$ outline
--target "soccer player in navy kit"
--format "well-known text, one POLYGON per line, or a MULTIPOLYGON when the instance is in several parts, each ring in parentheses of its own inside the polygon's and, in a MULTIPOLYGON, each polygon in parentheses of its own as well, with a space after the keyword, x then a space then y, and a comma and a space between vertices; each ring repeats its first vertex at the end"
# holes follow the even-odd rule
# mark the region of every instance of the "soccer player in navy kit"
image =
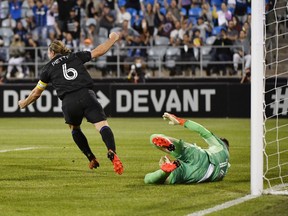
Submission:
POLYGON ((57 95, 62 101, 62 108, 65 120, 72 132, 73 140, 89 160, 89 168, 92 169, 99 167, 99 163, 90 148, 87 139, 81 130, 80 126, 84 117, 95 126, 96 130, 100 132, 102 139, 106 146, 108 151, 107 156, 112 162, 116 173, 121 175, 124 169, 122 163, 116 153, 116 148, 113 133, 108 124, 107 119, 102 107, 98 101, 95 92, 92 90, 93 86, 93 81, 87 70, 85 68, 84 64, 92 59, 103 55, 110 49, 119 38, 119 34, 114 32, 109 35, 108 40, 91 51, 84 51, 72 53, 62 42, 56 40, 51 43, 48 48, 48 56, 50 60, 44 67, 40 76, 40 80, 36 86, 31 92, 27 98, 19 101, 19 106, 21 109, 25 108, 30 104, 36 101, 41 95, 49 83, 56 89, 57 95))
POLYGON ((219 138, 211 132, 201 125, 193 121, 180 118, 170 113, 164 113, 163 118, 169 120, 169 124, 176 125, 180 125, 199 134, 205 141, 209 145, 209 149, 202 149, 195 144, 191 144, 178 139, 160 134, 155 134, 151 135, 150 140, 151 144, 175 157, 176 161, 172 161, 166 156, 162 157, 159 163, 160 169, 145 176, 144 181, 147 184, 161 184, 165 183, 170 184, 176 184, 209 182, 220 181, 226 176, 229 166, 229 142, 224 138, 219 138))

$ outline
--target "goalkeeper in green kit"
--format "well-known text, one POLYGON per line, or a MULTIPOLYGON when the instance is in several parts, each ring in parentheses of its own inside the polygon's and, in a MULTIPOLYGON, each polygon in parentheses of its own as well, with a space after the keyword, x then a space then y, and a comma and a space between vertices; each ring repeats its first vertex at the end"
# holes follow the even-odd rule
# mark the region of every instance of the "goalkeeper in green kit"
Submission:
POLYGON ((172 161, 166 156, 162 157, 159 163, 160 169, 154 172, 146 174, 144 181, 147 184, 174 184, 195 183, 221 181, 226 176, 229 166, 229 142, 224 138, 219 138, 205 128, 201 125, 193 121, 183 119, 169 113, 165 112, 163 116, 164 120, 169 120, 169 124, 176 125, 180 125, 199 134, 209 146, 207 149, 202 149, 195 144, 191 144, 178 139, 161 134, 153 134, 150 138, 150 142, 159 149, 167 153, 176 158, 176 160, 172 161))

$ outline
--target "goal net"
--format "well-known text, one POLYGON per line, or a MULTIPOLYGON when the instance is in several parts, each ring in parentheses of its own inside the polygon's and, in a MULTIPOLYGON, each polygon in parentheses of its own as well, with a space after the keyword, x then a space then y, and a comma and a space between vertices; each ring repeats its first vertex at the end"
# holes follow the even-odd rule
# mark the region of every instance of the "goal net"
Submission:
MULTIPOLYGON (((263 82, 262 87, 262 104, 257 108, 259 113, 261 107, 263 108, 262 117, 262 125, 257 125, 262 128, 263 139, 261 144, 263 151, 258 153, 263 154, 263 158, 259 157, 258 164, 262 160, 263 167, 259 166, 257 167, 263 170, 261 179, 262 183, 262 189, 254 185, 258 182, 251 184, 251 190, 253 195, 253 188, 257 187, 263 194, 279 194, 288 195, 288 25, 287 14, 288 4, 287 0, 277 0, 269 1, 261 0, 266 2, 262 18, 264 26, 263 33, 263 59, 262 63, 263 67, 263 73, 262 80, 258 79, 258 81, 263 82)), ((255 174, 255 164, 253 169, 251 169, 251 176, 255 174)), ((256 161, 253 162, 253 152, 251 152, 251 163, 258 163, 256 161)), ((251 138, 251 145, 255 145, 251 138)), ((251 107, 251 116, 254 108, 251 107)), ((253 89, 253 81, 250 89, 253 89)), ((253 133, 253 127, 250 132, 253 133)), ((254 97, 251 94, 251 99, 254 97)), ((251 104, 253 107, 253 100, 251 104)), ((253 122, 250 123, 252 127, 253 122)), ((253 20, 253 12, 252 17, 253 20)))

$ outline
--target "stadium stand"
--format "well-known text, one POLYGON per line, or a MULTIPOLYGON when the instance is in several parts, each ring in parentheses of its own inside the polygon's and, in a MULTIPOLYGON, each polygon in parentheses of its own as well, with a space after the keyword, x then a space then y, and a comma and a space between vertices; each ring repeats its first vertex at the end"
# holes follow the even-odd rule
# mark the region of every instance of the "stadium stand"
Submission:
MULTIPOLYGON (((116 17, 113 1, 95 1, 71 0, 65 6, 65 10, 58 8, 58 4, 63 8, 63 0, 43 0, 43 6, 48 8, 47 16, 55 20, 55 24, 47 32, 47 36, 41 40, 41 44, 34 48, 36 54, 39 50, 42 54, 40 62, 36 57, 35 62, 29 63, 32 71, 31 76, 39 76, 41 67, 47 59, 46 51, 50 40, 50 32, 54 34, 56 39, 64 41, 68 32, 66 25, 69 19, 69 10, 74 9, 76 16, 75 20, 81 25, 79 38, 72 38, 77 42, 76 50, 84 46, 84 41, 90 38, 94 47, 105 40, 111 31, 120 32, 122 44, 113 49, 104 56, 91 63, 88 69, 106 71, 109 64, 116 65, 122 64, 118 61, 128 57, 132 59, 141 56, 145 65, 147 70, 157 70, 161 72, 160 76, 170 76, 165 71, 175 67, 179 58, 179 52, 184 33, 188 33, 192 44, 198 52, 197 56, 199 63, 200 76, 206 76, 203 71, 210 60, 210 51, 212 50, 213 42, 217 37, 221 37, 221 29, 228 29, 226 24, 219 26, 218 22, 217 11, 221 11, 221 4, 228 1, 221 0, 191 1, 191 5, 180 5, 181 1, 173 0, 137 0, 133 1, 125 0, 118 0, 119 7, 127 5, 126 11, 131 15, 129 32, 133 32, 134 38, 124 36, 122 23, 115 24, 111 29, 100 27, 99 21, 103 14, 103 8, 109 6, 112 13, 116 17), (160 23, 166 23, 160 28, 165 29, 173 30, 177 21, 181 23, 188 19, 188 26, 185 32, 180 31, 176 36, 178 42, 171 44, 169 38, 158 36, 160 23), (204 23, 211 28, 203 38, 195 39, 196 30, 206 28, 204 25, 200 27, 197 22, 199 18, 203 19, 204 23), (147 31, 147 19, 151 19, 154 24, 154 31, 147 31), (153 14, 148 15, 146 9, 147 4, 151 4, 153 8, 153 14), (172 22, 165 22, 167 12, 172 13, 172 22), (95 33, 91 34, 89 27, 91 25, 95 26, 95 33), (176 3, 176 8, 169 7, 176 3), (140 10, 138 5, 142 5, 140 10), (177 14, 181 15, 177 18, 177 14)), ((1 1, 0 6, 0 24, 1 22, 0 34, 4 42, 3 48, 9 50, 12 36, 15 34, 15 28, 17 21, 21 21, 28 34, 35 38, 40 37, 35 32, 36 22, 32 9, 36 5, 34 0, 15 0, 14 3, 20 6, 20 17, 16 19, 11 18, 10 14, 12 9, 9 5, 9 1, 1 1)), ((239 11, 238 1, 236 0, 234 5, 227 4, 229 12, 233 16, 226 19, 236 20, 235 27, 239 33, 245 24, 245 32, 249 38, 250 36, 249 26, 251 21, 251 6, 249 2, 245 3, 246 16, 236 17, 235 11, 239 11), (247 16, 246 22, 240 21, 247 16), (237 19, 240 23, 236 23, 237 19)), ((110 67, 116 70, 123 70, 119 73, 113 73, 124 77, 128 72, 122 67, 110 67)), ((24 36, 24 42, 28 53, 28 37, 24 36)), ((68 27, 73 29, 71 25, 71 22, 68 27)), ((237 75, 241 75, 241 71, 237 75)))

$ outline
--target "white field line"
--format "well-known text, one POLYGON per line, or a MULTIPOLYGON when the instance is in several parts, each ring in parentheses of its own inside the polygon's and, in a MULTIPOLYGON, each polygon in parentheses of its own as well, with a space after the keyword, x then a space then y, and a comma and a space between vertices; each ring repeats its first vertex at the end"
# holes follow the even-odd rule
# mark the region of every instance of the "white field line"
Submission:
POLYGON ((196 212, 193 213, 186 216, 202 216, 208 214, 225 209, 231 207, 235 205, 237 205, 246 201, 259 197, 260 196, 250 195, 246 195, 248 196, 243 197, 230 201, 224 203, 213 207, 208 209, 203 210, 196 212))
POLYGON ((32 150, 42 148, 40 147, 25 147, 27 148, 22 148, 10 149, 0 150, 0 153, 3 153, 15 151, 21 151, 32 150))

